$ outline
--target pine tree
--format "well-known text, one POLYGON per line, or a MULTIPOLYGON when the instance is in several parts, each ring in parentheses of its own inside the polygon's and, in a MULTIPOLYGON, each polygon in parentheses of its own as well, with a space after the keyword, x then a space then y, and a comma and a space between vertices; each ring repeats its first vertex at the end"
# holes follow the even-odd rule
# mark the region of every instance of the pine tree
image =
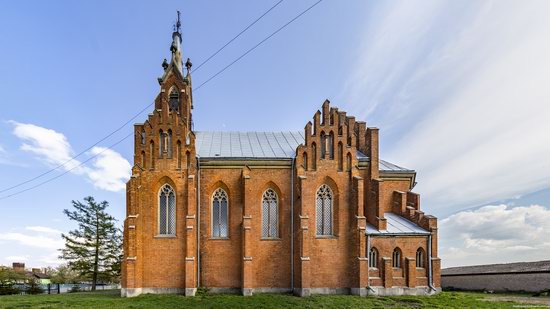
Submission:
POLYGON ((122 258, 122 234, 120 229, 115 226, 116 219, 107 213, 105 210, 109 205, 107 201, 97 203, 91 196, 84 198, 86 204, 73 200, 72 204, 75 210, 70 212, 67 208, 63 212, 68 218, 78 223, 78 228, 69 232, 68 235, 62 233, 62 236, 65 241, 65 248, 61 250, 62 254, 60 258, 67 260, 70 268, 78 272, 82 277, 91 279, 93 292, 99 279, 113 281, 117 279, 120 273, 120 266, 122 258))

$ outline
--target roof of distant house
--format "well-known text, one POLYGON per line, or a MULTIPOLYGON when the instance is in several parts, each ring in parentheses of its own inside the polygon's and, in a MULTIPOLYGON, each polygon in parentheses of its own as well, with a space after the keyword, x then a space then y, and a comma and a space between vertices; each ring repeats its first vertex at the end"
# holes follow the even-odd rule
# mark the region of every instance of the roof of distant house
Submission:
POLYGON ((501 264, 493 264, 469 266, 454 267, 442 269, 441 274, 450 276, 463 275, 497 274, 516 273, 529 273, 550 272, 550 260, 543 260, 545 261, 511 263, 501 264))

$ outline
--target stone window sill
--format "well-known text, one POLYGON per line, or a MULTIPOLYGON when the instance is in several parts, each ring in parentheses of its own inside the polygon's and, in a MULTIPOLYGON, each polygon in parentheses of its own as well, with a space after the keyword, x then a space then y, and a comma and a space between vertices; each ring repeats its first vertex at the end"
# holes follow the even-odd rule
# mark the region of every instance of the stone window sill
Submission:
POLYGON ((213 237, 209 238, 209 240, 230 240, 230 238, 228 237, 213 237))
POLYGON ((316 235, 316 239, 338 239, 338 237, 333 235, 316 235))
POLYGON ((160 235, 155 235, 154 238, 157 239, 176 238, 177 236, 173 234, 168 235, 162 234, 158 234, 160 235))
POLYGON ((276 237, 263 237, 262 236, 261 241, 282 241, 282 238, 276 237))

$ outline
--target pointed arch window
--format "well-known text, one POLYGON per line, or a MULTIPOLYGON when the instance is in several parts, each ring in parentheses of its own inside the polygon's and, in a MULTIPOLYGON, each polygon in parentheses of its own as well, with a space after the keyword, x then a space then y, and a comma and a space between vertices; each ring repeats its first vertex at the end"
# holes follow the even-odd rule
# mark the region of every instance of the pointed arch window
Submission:
POLYGON ((228 238, 228 197, 226 192, 223 189, 219 188, 214 192, 212 199, 212 238, 228 238))
POLYGON ((320 159, 325 159, 325 157, 327 149, 327 137, 324 132, 321 132, 320 141, 321 145, 320 154, 320 159))
POLYGON ((159 234, 164 235, 175 235, 176 227, 176 206, 175 195, 174 191, 170 185, 166 184, 160 189, 159 196, 159 234))
POLYGON ((162 158, 164 150, 165 150, 166 144, 165 134, 164 134, 163 130, 159 130, 159 157, 162 158))
POLYGON ((303 166, 304 170, 306 170, 307 172, 308 168, 308 161, 307 152, 304 152, 303 155, 303 166))
POLYGON ((145 145, 146 135, 145 131, 143 129, 140 133, 141 143, 143 145, 145 145))
POLYGON ((343 146, 341 142, 338 145, 338 171, 342 171, 343 169, 343 155, 344 157, 343 150, 343 146))
POLYGON ((351 155, 349 152, 346 156, 346 171, 351 171, 352 167, 352 160, 351 155))
POLYGON ((332 235, 332 221, 333 199, 333 195, 332 191, 328 185, 324 184, 318 189, 316 196, 316 232, 317 236, 328 236, 332 235))
POLYGON ((424 251, 422 248, 418 248, 416 252, 416 267, 419 268, 424 268, 424 251))
POLYGON ((376 268, 377 268, 378 256, 378 250, 374 247, 370 249, 369 256, 369 267, 376 268))
POLYGON ((311 166, 313 170, 316 170, 317 153, 316 144, 314 143, 312 143, 311 154, 312 152, 311 159, 311 166))
POLYGON ((392 267, 397 268, 401 268, 401 252, 399 248, 395 248, 392 255, 392 267))
POLYGON ((276 193, 273 189, 268 189, 263 193, 262 200, 262 238, 278 238, 278 197, 276 193))
POLYGON ((334 134, 335 133, 331 132, 330 133, 327 137, 327 146, 329 155, 329 159, 333 160, 334 158, 334 134))
POLYGON ((166 150, 168 158, 172 158, 172 131, 169 129, 167 133, 165 135, 166 143, 165 141, 166 149, 166 150))
POLYGON ((170 93, 169 98, 169 110, 170 112, 174 111, 178 112, 179 110, 179 94, 176 88, 173 88, 170 93))

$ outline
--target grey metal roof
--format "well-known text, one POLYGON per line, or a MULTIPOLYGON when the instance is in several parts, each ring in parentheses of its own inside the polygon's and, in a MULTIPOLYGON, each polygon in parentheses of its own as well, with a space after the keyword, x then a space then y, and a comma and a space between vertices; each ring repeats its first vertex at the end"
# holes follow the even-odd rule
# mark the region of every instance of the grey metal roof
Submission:
POLYGON ((469 266, 455 267, 443 269, 441 272, 442 275, 454 276, 459 275, 472 275, 506 273, 522 273, 545 272, 550 272, 550 260, 544 260, 546 261, 526 262, 513 263, 501 264, 495 264, 481 265, 469 266))
POLYGON ((366 234, 373 235, 429 235, 430 232, 421 228, 421 227, 414 223, 400 216, 393 213, 385 213, 384 216, 386 218, 387 226, 387 230, 378 230, 373 226, 367 223, 366 230, 366 234))
MULTIPOLYGON (((299 144, 303 144, 305 140, 303 131, 265 132, 233 132, 211 131, 195 131, 196 139, 196 150, 199 157, 214 159, 216 158, 223 159, 289 159, 294 158, 296 149, 299 144)), ((393 164, 380 159, 380 170, 382 171, 398 173, 403 172, 409 173, 414 171, 393 164)), ((357 157, 359 161, 368 161, 369 157, 357 150, 357 157)))

